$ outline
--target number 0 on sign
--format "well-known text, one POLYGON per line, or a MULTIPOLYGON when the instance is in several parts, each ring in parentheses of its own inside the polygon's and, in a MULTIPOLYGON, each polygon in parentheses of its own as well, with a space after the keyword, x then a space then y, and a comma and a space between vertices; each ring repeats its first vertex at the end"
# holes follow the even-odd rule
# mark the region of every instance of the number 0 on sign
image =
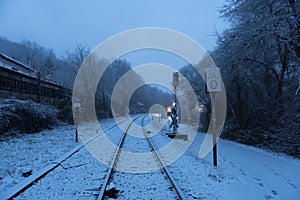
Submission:
POLYGON ((221 77, 219 69, 216 67, 209 67, 205 69, 205 73, 207 88, 208 92, 221 92, 221 77))

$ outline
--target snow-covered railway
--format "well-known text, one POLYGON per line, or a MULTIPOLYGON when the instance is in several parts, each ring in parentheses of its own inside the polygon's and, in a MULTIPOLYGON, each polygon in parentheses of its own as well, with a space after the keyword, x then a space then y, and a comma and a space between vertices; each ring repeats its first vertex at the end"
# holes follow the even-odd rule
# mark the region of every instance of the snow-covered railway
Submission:
MULTIPOLYGON (((157 199, 185 199, 184 195, 174 180, 175 180, 159 160, 151 143, 147 137, 141 138, 132 137, 129 132, 133 131, 146 136, 145 130, 139 126, 144 124, 144 120, 147 115, 143 115, 134 118, 132 122, 128 125, 123 125, 128 128, 123 132, 116 123, 105 128, 103 132, 92 137, 86 142, 78 145, 71 150, 49 164, 0 194, 0 199, 29 199, 38 197, 54 199, 60 198, 77 199, 104 199, 112 196, 111 189, 114 182, 116 187, 115 189, 120 191, 117 195, 117 199, 137 199, 141 197, 157 199), (148 161, 156 164, 159 170, 148 173, 128 173, 116 170, 121 165, 128 164, 131 160, 123 157, 122 150, 136 153, 147 152, 152 152, 153 158, 148 161), (111 152, 106 156, 111 159, 111 166, 108 167, 90 155, 85 146, 95 141, 100 134, 105 134, 109 139, 119 147, 117 152, 111 152), (131 124, 138 124, 139 130, 133 128, 131 124)), ((123 119, 119 124, 128 121, 123 119)))
MULTIPOLYGON (((80 166, 87 165, 94 165, 95 168, 99 165, 99 161, 94 161, 96 160, 91 158, 87 151, 84 147, 95 140, 99 135, 94 135, 96 136, 90 138, 89 140, 84 143, 80 143, 68 152, 64 154, 60 157, 41 169, 36 172, 5 191, 0 193, 0 199, 19 199, 17 198, 23 199, 29 197, 37 195, 31 193, 36 193, 37 190, 42 193, 42 190, 49 185, 54 183, 58 180, 55 178, 55 174, 39 185, 43 188, 37 188, 37 181, 41 182, 44 178, 47 179, 47 175, 54 172, 56 170, 58 175, 67 174, 76 178, 78 178, 78 173, 62 173, 58 171, 60 171, 59 166, 64 170, 72 171, 76 168, 80 166), (75 160, 73 159, 78 157, 82 158, 83 156, 88 161, 82 164, 82 159, 75 160), (36 187, 32 191, 26 192, 33 186, 36 187), (22 193, 25 192, 25 194, 22 193)), ((107 132, 116 127, 119 124, 115 124, 107 128, 102 132, 107 132)), ((106 171, 105 166, 101 167, 100 171, 106 171)), ((72 179, 72 177, 66 177, 66 181, 72 179)), ((52 194, 54 199, 56 194, 52 194)), ((93 190, 89 192, 93 194, 93 190)), ((94 168, 92 171, 98 169, 94 168)), ((43 193, 41 196, 45 197, 43 193)), ((91 166, 87 167, 91 169, 91 166)), ((124 121, 119 122, 123 123, 124 121)), ((82 191, 78 191, 79 193, 82 191)), ((85 193, 85 191, 82 192, 85 193)), ((61 177, 56 177, 57 178, 61 177)))
MULTIPOLYGON (((115 154, 110 167, 107 173, 104 185, 101 186, 101 191, 98 197, 98 200, 107 198, 130 199, 143 199, 143 197, 150 199, 186 199, 183 193, 169 171, 163 164, 156 152, 153 145, 146 135, 146 131, 144 128, 144 120, 147 116, 146 114, 145 116, 136 118, 135 120, 137 124, 140 124, 142 128, 138 130, 134 126, 133 129, 134 135, 142 134, 142 137, 134 137, 129 133, 134 120, 130 123, 127 129, 123 134, 122 138, 119 142, 118 149, 115 154), (160 170, 144 173, 139 171, 128 173, 124 172, 128 166, 140 168, 142 166, 135 166, 135 160, 128 156, 128 152, 137 153, 142 153, 151 152, 153 158, 148 158, 148 162, 152 165, 155 163, 160 170), (123 169, 124 171, 118 169, 123 169)), ((147 163, 145 163, 145 168, 147 168, 147 163)))
MULTIPOLYGON (((126 157, 125 151, 144 155, 153 152, 148 143, 140 126, 144 120, 140 117, 129 125, 130 121, 121 116, 117 127, 115 119, 109 119, 99 122, 103 131, 97 131, 90 128, 89 124, 85 124, 86 133, 95 138, 91 143, 95 142, 98 136, 105 136, 117 146, 125 132, 127 133, 122 147, 122 151, 116 159, 118 164, 113 169, 117 169, 111 177, 107 176, 108 166, 91 156, 86 147, 78 146, 61 158, 56 159, 59 152, 64 153, 75 145, 56 152, 54 148, 69 144, 57 142, 63 139, 57 135, 51 138, 44 134, 38 136, 54 140, 55 145, 52 149, 43 141, 43 145, 48 147, 46 152, 40 147, 22 153, 34 158, 36 153, 38 159, 46 163, 47 167, 43 169, 44 165, 37 163, 30 168, 34 172, 29 177, 9 176, 13 171, 7 169, 12 167, 9 163, 3 161, 7 157, 17 157, 13 167, 26 166, 29 162, 16 155, 21 153, 8 154, 5 149, 11 150, 16 148, 2 148, 8 145, 2 144, 1 148, 4 154, 0 165, 7 175, 0 175, 0 199, 96 199, 106 198, 114 192, 109 190, 115 186, 115 192, 119 191, 116 199, 179 199, 172 184, 163 169, 156 168, 150 172, 142 173, 138 170, 134 173, 129 173, 125 170, 117 170, 129 167, 146 168, 150 165, 160 165, 155 155, 150 159, 135 159, 126 157), (110 183, 108 188, 104 181, 107 177, 110 183), (55 151, 55 156, 50 155, 50 151, 55 151), (58 165, 53 169, 48 169, 54 165, 58 165), (102 189, 104 195, 98 195, 102 189), (37 176, 40 172, 50 170, 37 176), (144 137, 134 137, 139 135, 144 137), (40 150, 40 154, 35 152, 40 150), (50 158, 45 159, 45 155, 50 158)), ((206 134, 192 133, 191 127, 181 123, 182 131, 189 133, 189 137, 196 134, 194 141, 180 158, 168 165, 168 169, 187 199, 295 199, 299 199, 299 160, 228 141, 219 140, 219 167, 214 167, 211 163, 211 154, 202 159, 198 157, 199 149, 206 134)), ((166 137, 165 132, 155 130, 161 130, 159 125, 163 126, 165 122, 160 119, 150 119, 145 117, 146 133, 157 150, 174 140, 166 137)), ((69 128, 59 128, 54 132, 61 133, 68 133, 73 142, 74 130, 69 128)), ((104 151, 108 161, 115 155, 115 151, 104 151)), ((30 148, 34 148, 32 144, 40 143, 40 139, 33 142, 34 138, 28 135, 30 148)), ((24 145, 24 138, 21 140, 14 140, 14 147, 24 145)), ((172 154, 158 154, 162 160, 171 155, 172 154)), ((185 143, 188 141, 176 140, 180 143, 185 143)))

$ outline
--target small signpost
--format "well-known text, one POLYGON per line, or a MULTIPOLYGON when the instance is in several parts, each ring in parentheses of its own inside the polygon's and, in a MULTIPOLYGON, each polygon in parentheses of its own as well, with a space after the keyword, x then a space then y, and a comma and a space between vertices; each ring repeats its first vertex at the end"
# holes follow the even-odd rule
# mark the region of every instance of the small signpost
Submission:
POLYGON ((74 115, 74 120, 76 128, 75 133, 75 140, 77 144, 78 141, 78 125, 79 113, 81 104, 79 103, 73 103, 74 115))
POLYGON ((213 154, 213 165, 216 166, 217 166, 217 153, 216 134, 216 119, 215 100, 215 95, 217 92, 221 92, 221 76, 219 68, 215 67, 216 66, 212 66, 205 69, 205 75, 207 90, 210 94, 211 92, 211 101, 212 107, 211 105, 212 110, 213 130, 213 154))

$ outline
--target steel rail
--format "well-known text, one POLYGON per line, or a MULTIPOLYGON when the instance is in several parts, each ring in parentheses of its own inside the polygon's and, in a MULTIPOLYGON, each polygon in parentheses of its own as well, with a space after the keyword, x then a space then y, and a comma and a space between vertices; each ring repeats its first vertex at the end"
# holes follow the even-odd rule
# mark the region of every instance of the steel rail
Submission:
MULTIPOLYGON (((15 185, 9 188, 5 191, 0 193, 0 199, 12 199, 14 198, 24 191, 32 186, 34 182, 38 181, 44 177, 50 172, 57 168, 62 163, 76 153, 86 145, 88 144, 98 137, 101 134, 97 134, 97 135, 93 137, 83 144, 79 144, 76 146, 71 150, 52 162, 48 165, 39 170, 35 173, 21 181, 15 185)), ((112 129, 117 126, 117 125, 122 123, 127 120, 124 120, 119 123, 112 126, 104 130, 103 133, 104 133, 112 129)))
POLYGON ((133 122, 143 116, 137 116, 131 121, 126 130, 123 134, 122 137, 117 146, 117 149, 112 160, 110 165, 108 169, 108 171, 106 175, 99 194, 97 200, 103 200, 105 197, 105 192, 107 187, 109 183, 109 181, 112 175, 114 167, 116 164, 117 158, 120 152, 121 148, 122 144, 123 145, 126 135, 128 132, 133 122))
POLYGON ((148 137, 144 128, 144 120, 146 116, 142 118, 142 126, 143 132, 153 151, 161 165, 163 170, 164 170, 166 174, 174 188, 178 196, 181 200, 185 200, 187 199, 184 194, 180 187, 178 185, 175 180, 172 176, 170 172, 167 168, 162 161, 162 160, 156 151, 154 144, 151 141, 149 137, 148 137))

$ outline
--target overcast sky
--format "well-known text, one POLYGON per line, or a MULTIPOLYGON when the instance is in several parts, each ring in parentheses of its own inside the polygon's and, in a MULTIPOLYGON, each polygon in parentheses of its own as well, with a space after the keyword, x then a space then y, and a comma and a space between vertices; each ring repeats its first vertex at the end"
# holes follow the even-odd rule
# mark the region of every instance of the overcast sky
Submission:
POLYGON ((23 39, 32 40, 43 46, 53 49, 58 56, 62 56, 66 50, 73 50, 77 44, 85 45, 91 50, 98 44, 107 38, 122 31, 134 28, 149 27, 159 27, 173 29, 189 36, 194 39, 207 50, 211 50, 216 46, 214 32, 215 30, 220 31, 224 30, 225 26, 223 19, 219 18, 218 10, 223 4, 225 0, 128 0, 109 0, 105 1, 101 0, 46 0, 42 1, 38 0, 0 0, 0 36, 3 36, 13 41, 19 42, 23 39))

